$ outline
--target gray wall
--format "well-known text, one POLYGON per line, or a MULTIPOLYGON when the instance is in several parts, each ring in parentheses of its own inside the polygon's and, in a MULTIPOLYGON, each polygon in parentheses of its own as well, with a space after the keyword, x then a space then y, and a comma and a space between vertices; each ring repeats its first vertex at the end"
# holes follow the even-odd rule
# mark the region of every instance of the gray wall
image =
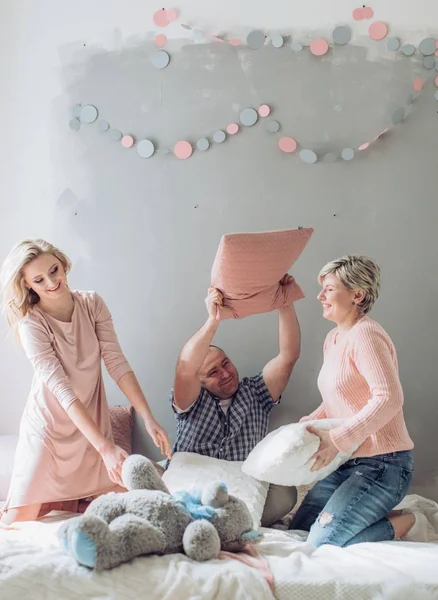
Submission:
MULTIPOLYGON (((157 418, 174 437, 174 419, 167 400, 177 354, 184 341, 201 325, 205 316, 204 301, 211 265, 222 233, 313 225, 315 234, 293 272, 308 297, 296 306, 303 333, 302 355, 281 406, 272 414, 272 428, 300 417, 320 403, 316 380, 322 359, 322 343, 330 325, 322 319, 317 295, 316 273, 325 262, 345 253, 367 253, 380 263, 383 274, 382 294, 372 314, 386 328, 396 344, 406 399, 405 410, 410 432, 416 443, 416 491, 438 500, 438 470, 435 459, 437 325, 436 230, 437 216, 437 109, 432 86, 415 102, 409 118, 352 163, 305 165, 295 156, 283 155, 276 146, 277 138, 266 132, 262 122, 205 153, 197 153, 186 162, 165 155, 143 160, 100 135, 95 124, 76 134, 67 128, 69 106, 77 102, 95 104, 112 125, 139 137, 148 136, 169 147, 180 138, 194 140, 236 120, 240 108, 268 103, 283 126, 282 131, 320 152, 364 143, 390 124, 391 113, 409 96, 416 69, 409 60, 368 62, 365 49, 350 46, 338 50, 328 61, 267 48, 255 53, 222 45, 171 46, 172 62, 166 71, 156 72, 147 61, 154 47, 146 44, 114 53, 84 49, 61 73, 67 91, 53 105, 53 160, 57 167, 58 198, 47 214, 54 240, 76 259, 70 283, 79 288, 97 290, 110 306, 123 347, 142 384, 157 418)), ((278 343, 275 313, 222 324, 216 341, 229 352, 242 374, 254 374, 275 354, 278 343)), ((136 448, 156 452, 138 430, 136 448)), ((107 386, 112 405, 123 400, 113 384, 107 386)), ((12 374, 5 373, 6 383, 13 389, 12 374)))

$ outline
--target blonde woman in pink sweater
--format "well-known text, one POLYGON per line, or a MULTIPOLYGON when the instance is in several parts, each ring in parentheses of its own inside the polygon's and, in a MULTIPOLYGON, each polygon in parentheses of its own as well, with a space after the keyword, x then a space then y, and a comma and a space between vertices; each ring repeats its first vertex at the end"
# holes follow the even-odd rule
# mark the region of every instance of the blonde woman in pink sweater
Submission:
POLYGON ((379 324, 367 316, 378 296, 380 285, 380 268, 368 257, 352 255, 340 258, 327 264, 319 273, 319 282, 322 288, 318 296, 323 308, 323 316, 337 325, 327 336, 324 345, 324 362, 317 382, 324 402, 312 413, 301 420, 332 418, 343 418, 343 424, 330 431, 320 430, 309 426, 309 430, 320 437, 320 445, 315 455, 314 471, 330 463, 337 454, 358 446, 351 460, 314 486, 306 497, 291 523, 290 528, 309 531, 308 542, 316 547, 326 544, 344 547, 355 543, 400 539, 424 541, 427 519, 420 513, 391 512, 407 493, 413 473, 412 441, 407 430, 403 414, 403 392, 400 382, 395 348, 389 336, 379 324))

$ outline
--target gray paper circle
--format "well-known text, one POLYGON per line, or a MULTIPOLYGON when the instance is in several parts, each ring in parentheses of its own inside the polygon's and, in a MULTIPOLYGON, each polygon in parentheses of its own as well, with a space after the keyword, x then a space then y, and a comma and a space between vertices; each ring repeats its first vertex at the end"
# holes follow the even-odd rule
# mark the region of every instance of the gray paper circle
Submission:
POLYGON ((116 141, 120 140, 122 137, 122 133, 120 130, 114 129, 110 129, 108 132, 108 134, 111 140, 116 141))
POLYGON ((387 46, 390 51, 397 51, 400 47, 400 41, 398 38, 392 37, 387 40, 387 46))
POLYGON ((247 44, 249 48, 253 50, 257 50, 259 49, 264 45, 265 41, 265 35, 263 31, 259 30, 254 30, 249 33, 247 37, 247 44))
POLYGON ((142 158, 149 158, 154 154, 155 150, 154 144, 150 140, 146 139, 143 139, 138 142, 136 147, 138 155, 142 158))
POLYGON ((201 138, 197 141, 196 145, 197 149, 201 151, 205 151, 209 149, 210 145, 210 143, 208 139, 206 138, 201 138))
POLYGON ((166 68, 168 65, 170 61, 170 56, 167 52, 163 50, 159 50, 152 56, 151 60, 152 64, 155 68, 160 70, 166 68))
POLYGON ((403 120, 405 116, 405 110, 403 107, 399 107, 399 108, 395 110, 392 117, 392 121, 394 125, 396 125, 403 121, 403 120))
POLYGON ((273 37, 271 41, 272 45, 276 48, 281 48, 284 44, 284 40, 283 36, 279 35, 277 35, 273 37))
POLYGON ((324 155, 324 159, 323 159, 325 162, 332 163, 336 162, 337 158, 337 156, 333 153, 327 153, 324 155))
POLYGON ((80 120, 78 118, 74 118, 69 121, 69 126, 72 130, 77 132, 78 131, 80 130, 81 124, 80 120))
POLYGON ((438 102, 438 91, 436 91, 434 95, 435 100, 437 100, 438 102))
POLYGON ((436 60, 434 55, 430 56, 425 56, 423 59, 423 65, 426 69, 430 70, 435 68, 436 64, 436 60))
POLYGON ((404 45, 403 45, 401 50, 404 55, 407 56, 412 56, 415 52, 415 46, 411 44, 406 44, 404 45))
POLYGON ((258 115, 256 110, 252 108, 246 108, 241 111, 240 116, 240 122, 245 126, 252 126, 256 123, 258 119, 258 115))
POLYGON ((225 131, 219 130, 213 134, 213 138, 214 142, 219 144, 225 141, 226 137, 225 131))
POLYGON ((78 118, 81 116, 81 112, 82 106, 78 104, 72 107, 71 112, 72 117, 77 118, 78 118))
POLYGON ((266 126, 267 130, 271 133, 275 133, 279 131, 280 127, 280 125, 278 121, 271 119, 270 119, 266 122, 266 126))
POLYGON ((351 31, 350 27, 343 25, 344 26, 339 26, 334 29, 333 34, 333 40, 335 44, 340 45, 344 45, 351 41, 351 31))
POLYGON ((86 105, 81 108, 81 110, 80 117, 82 122, 90 124, 94 122, 97 118, 98 116, 98 112, 96 107, 92 105, 86 105))
POLYGON ((301 159, 304 163, 311 164, 317 162, 317 157, 316 153, 312 150, 308 149, 304 149, 299 152, 299 155, 301 159))
POLYGON ((421 41, 419 45, 419 49, 420 53, 424 56, 434 55, 437 48, 436 47, 436 40, 433 38, 426 38, 421 41))
POLYGON ((301 43, 299 42, 293 42, 291 45, 292 50, 296 52, 301 52, 303 49, 303 47, 301 43))
POLYGON ((352 160, 354 158, 355 154, 354 150, 351 148, 344 148, 342 151, 341 155, 343 160, 348 161, 352 160))
POLYGON ((105 132, 109 130, 110 126, 109 122, 105 120, 99 120, 98 124, 98 128, 100 132, 105 132))

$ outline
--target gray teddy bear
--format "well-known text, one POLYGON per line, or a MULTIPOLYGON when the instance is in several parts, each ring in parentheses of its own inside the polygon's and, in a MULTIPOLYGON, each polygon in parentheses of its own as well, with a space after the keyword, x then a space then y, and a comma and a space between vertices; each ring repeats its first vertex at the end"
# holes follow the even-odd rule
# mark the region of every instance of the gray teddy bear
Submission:
POLYGON ((58 533, 63 550, 70 555, 80 564, 98 571, 110 569, 142 555, 155 554, 167 554, 183 552, 189 557, 199 562, 217 558, 221 550, 239 551, 247 544, 256 543, 260 537, 252 528, 252 517, 247 507, 240 499, 228 494, 225 484, 218 482, 210 482, 201 489, 193 492, 179 492, 172 497, 150 460, 140 455, 130 455, 123 464, 122 477, 128 492, 102 495, 91 502, 83 515, 66 521, 60 528, 58 533))

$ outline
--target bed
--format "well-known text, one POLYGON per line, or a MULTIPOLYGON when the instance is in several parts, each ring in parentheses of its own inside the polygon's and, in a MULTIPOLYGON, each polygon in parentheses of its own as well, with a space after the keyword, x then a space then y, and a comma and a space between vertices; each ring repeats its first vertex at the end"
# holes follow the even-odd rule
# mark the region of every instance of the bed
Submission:
POLYGON ((275 580, 275 596, 259 571, 232 559, 220 559, 204 563, 197 563, 182 555, 142 557, 109 572, 97 574, 77 565, 59 550, 56 533, 61 521, 74 515, 63 513, 52 513, 39 522, 21 524, 17 530, 0 530, 0 599, 5 600, 20 600, 25 597, 35 600, 77 600, 131 600, 143 598, 150 600, 209 600, 238 598, 242 600, 284 600, 393 599, 426 600, 438 597, 438 506, 435 502, 413 495, 405 498, 403 506, 420 507, 427 516, 430 524, 429 541, 425 543, 390 542, 358 545, 343 549, 325 545, 309 556, 300 551, 305 541, 305 533, 263 528, 264 537, 259 550, 267 558, 275 580))

